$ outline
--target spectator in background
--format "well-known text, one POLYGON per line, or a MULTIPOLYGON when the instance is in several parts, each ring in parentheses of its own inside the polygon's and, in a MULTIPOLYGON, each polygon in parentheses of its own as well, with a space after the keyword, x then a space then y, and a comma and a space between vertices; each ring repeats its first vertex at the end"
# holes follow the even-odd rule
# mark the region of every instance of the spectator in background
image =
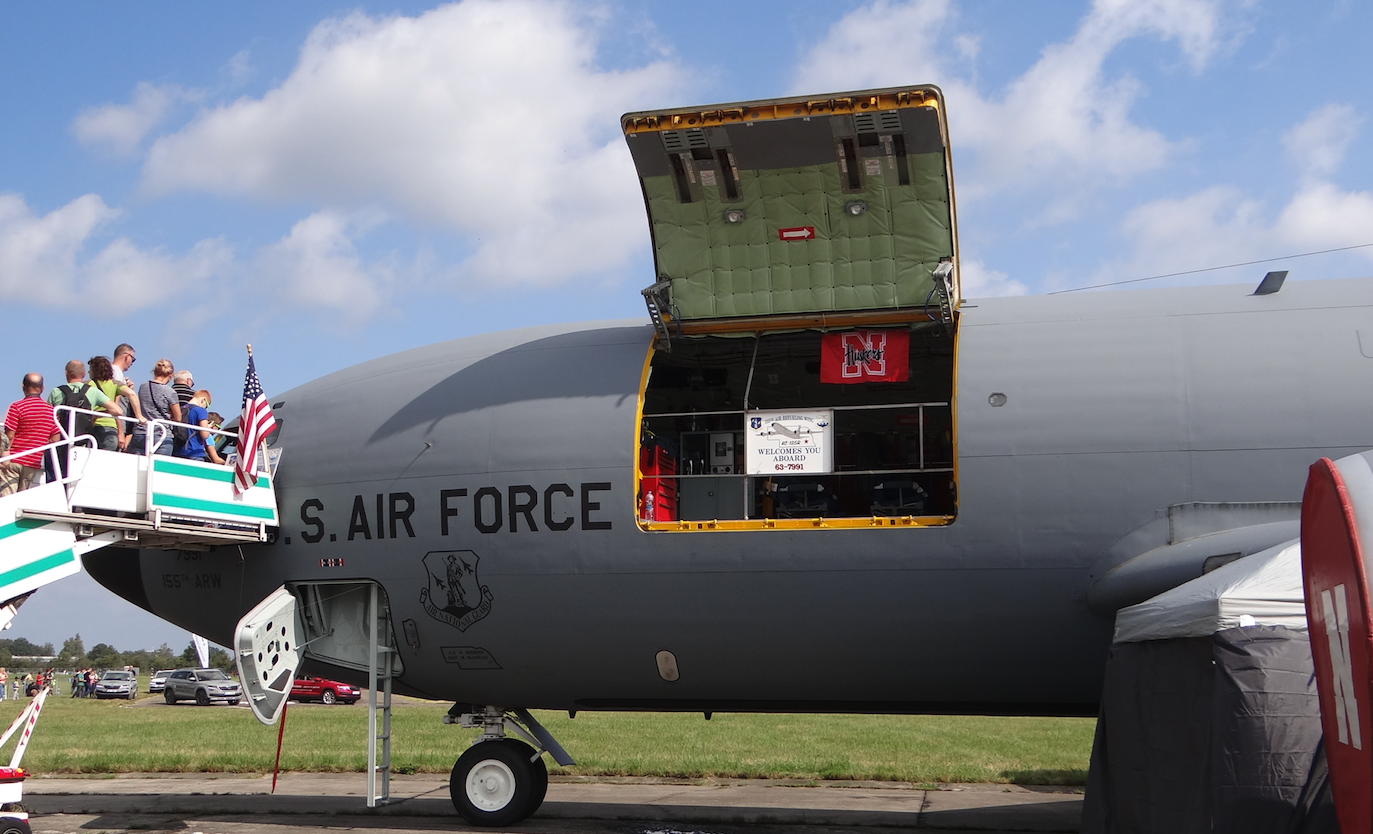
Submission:
MULTIPOLYGON (((134 417, 141 423, 143 419, 140 404, 136 394, 128 385, 120 383, 113 378, 113 366, 109 358, 102 356, 90 358, 89 366, 92 383, 108 398, 129 403, 134 417)), ((99 449, 110 451, 126 449, 131 433, 127 423, 110 416, 95 419, 94 434, 99 449)))
MULTIPOLYGON (((59 425, 64 429, 68 439, 84 436, 96 437, 95 426, 96 416, 83 412, 103 410, 113 419, 122 416, 122 410, 117 402, 107 396, 95 384, 85 381, 86 365, 79 360, 74 359, 65 364, 66 383, 53 388, 46 399, 55 409, 62 406, 75 410, 61 412, 58 416, 59 425)), ((67 477, 71 444, 65 444, 58 449, 61 477, 67 477)), ((45 460, 49 480, 57 480, 57 473, 52 469, 50 460, 45 460)))
POLYGON ((8 679, 8 673, 5 667, 0 667, 0 701, 6 700, 6 686, 8 679))
MULTIPOLYGON (((196 425, 186 417, 191 400, 195 394, 193 374, 187 370, 178 370, 173 376, 172 388, 176 393, 181 410, 183 423, 188 426, 196 425)), ((173 456, 184 456, 184 448, 190 434, 190 429, 177 429, 174 436, 173 456)))
MULTIPOLYGON (((148 421, 158 420, 178 423, 182 421, 181 409, 170 383, 175 371, 171 362, 165 358, 157 360, 152 372, 152 380, 141 385, 137 391, 143 416, 148 421)), ((173 448, 173 434, 170 425, 160 426, 156 429, 151 428, 152 423, 142 423, 135 428, 127 450, 140 455, 146 451, 147 433, 151 431, 158 444, 152 453, 162 455, 171 455, 173 448)))
MULTIPOLYGON (((58 439, 60 435, 52 406, 43 400, 44 381, 42 375, 31 373, 23 378, 22 386, 24 397, 10 405, 5 421, 5 436, 8 441, 10 455, 39 448, 58 439)), ((35 452, 29 455, 19 457, 4 464, 6 476, 0 495, 6 495, 32 487, 43 467, 44 453, 35 452)))
MULTIPOLYGON (((79 360, 68 361, 65 367, 66 383, 55 387, 50 391, 46 401, 55 408, 62 405, 90 411, 103 410, 113 419, 123 415, 122 410, 114 400, 93 383, 85 381, 86 365, 79 360)), ((95 419, 90 415, 64 412, 61 421, 70 437, 85 435, 84 426, 90 428, 90 436, 95 437, 94 426, 95 419)))
MULTIPOLYGON (((208 442, 214 445, 222 458, 224 458, 224 451, 230 444, 234 442, 234 438, 223 436, 225 435, 211 435, 208 442)), ((207 415, 209 422, 209 428, 222 431, 223 430, 224 418, 218 412, 208 411, 207 415)), ((225 462, 227 465, 227 458, 225 462)))
POLYGON ((193 374, 187 370, 178 370, 173 377, 172 388, 176 393, 184 414, 188 404, 195 394, 193 374))
POLYGON ((113 379, 124 385, 131 385, 131 381, 127 377, 126 373, 136 360, 135 349, 130 345, 126 343, 120 345, 115 349, 112 362, 113 374, 113 379))
POLYGON ((211 401, 211 393, 207 390, 197 390, 189 403, 185 422, 191 429, 180 456, 193 460, 206 461, 221 465, 225 462, 219 455, 213 441, 214 436, 207 430, 213 427, 207 408, 211 401))

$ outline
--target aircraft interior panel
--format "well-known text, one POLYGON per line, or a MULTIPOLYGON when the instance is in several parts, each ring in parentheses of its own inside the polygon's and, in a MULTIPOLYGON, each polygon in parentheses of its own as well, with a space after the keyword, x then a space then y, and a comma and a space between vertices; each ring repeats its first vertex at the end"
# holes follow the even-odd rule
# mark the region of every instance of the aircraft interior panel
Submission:
POLYGON ((952 179, 941 93, 934 86, 869 91, 819 100, 798 98, 733 104, 690 110, 625 114, 621 122, 644 192, 665 314, 674 321, 687 322, 847 311, 910 310, 927 306, 936 292, 946 292, 953 307, 958 305, 957 248, 952 179), (953 269, 945 287, 938 271, 945 262, 953 269))

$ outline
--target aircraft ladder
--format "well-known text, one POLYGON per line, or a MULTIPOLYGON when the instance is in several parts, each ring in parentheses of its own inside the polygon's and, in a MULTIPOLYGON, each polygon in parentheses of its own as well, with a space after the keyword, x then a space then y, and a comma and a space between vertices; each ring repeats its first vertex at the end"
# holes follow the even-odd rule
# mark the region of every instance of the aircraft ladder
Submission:
POLYGON ((378 585, 372 584, 370 588, 369 612, 373 612, 369 618, 368 707, 368 724, 367 807, 388 803, 391 772, 391 720, 393 664, 395 649, 382 642, 381 624, 377 615, 379 602, 378 585), (382 689, 379 699, 378 686, 382 689))

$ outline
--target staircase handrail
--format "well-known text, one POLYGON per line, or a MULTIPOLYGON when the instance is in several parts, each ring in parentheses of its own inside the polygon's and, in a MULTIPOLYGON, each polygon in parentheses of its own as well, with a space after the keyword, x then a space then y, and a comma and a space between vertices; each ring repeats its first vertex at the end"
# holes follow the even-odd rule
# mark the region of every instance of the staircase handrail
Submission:
POLYGON ((70 438, 75 414, 86 414, 101 418, 110 418, 125 423, 131 423, 148 427, 146 432, 145 453, 157 447, 174 426, 185 426, 196 431, 203 431, 235 440, 238 436, 236 430, 232 431, 194 426, 173 420, 137 418, 122 415, 117 417, 100 410, 84 409, 72 406, 60 405, 55 407, 55 412, 66 412, 57 419, 59 430, 64 438, 70 438), (152 426, 158 427, 157 431, 152 430, 152 426))
MULTIPOLYGON (((82 436, 73 440, 63 439, 46 444, 42 446, 17 452, 12 452, 0 457, 0 465, 6 464, 15 459, 41 453, 45 456, 51 454, 53 463, 54 471, 61 472, 58 466, 59 460, 56 456, 61 449, 77 445, 95 448, 94 438, 89 436, 82 436)), ((68 474, 57 482, 64 483, 69 483, 79 479, 79 475, 68 474)))

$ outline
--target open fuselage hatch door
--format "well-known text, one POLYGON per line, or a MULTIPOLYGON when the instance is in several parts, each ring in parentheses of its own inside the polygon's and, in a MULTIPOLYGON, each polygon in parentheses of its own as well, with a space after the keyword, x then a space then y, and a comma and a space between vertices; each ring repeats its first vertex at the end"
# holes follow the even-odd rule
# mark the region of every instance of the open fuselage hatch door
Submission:
POLYGON ((942 95, 936 87, 922 86, 624 115, 621 122, 642 184, 652 232, 657 281, 643 292, 657 333, 644 373, 638 457, 638 516, 644 529, 677 530, 929 525, 950 523, 956 514, 953 395, 959 278, 953 190, 942 95))

